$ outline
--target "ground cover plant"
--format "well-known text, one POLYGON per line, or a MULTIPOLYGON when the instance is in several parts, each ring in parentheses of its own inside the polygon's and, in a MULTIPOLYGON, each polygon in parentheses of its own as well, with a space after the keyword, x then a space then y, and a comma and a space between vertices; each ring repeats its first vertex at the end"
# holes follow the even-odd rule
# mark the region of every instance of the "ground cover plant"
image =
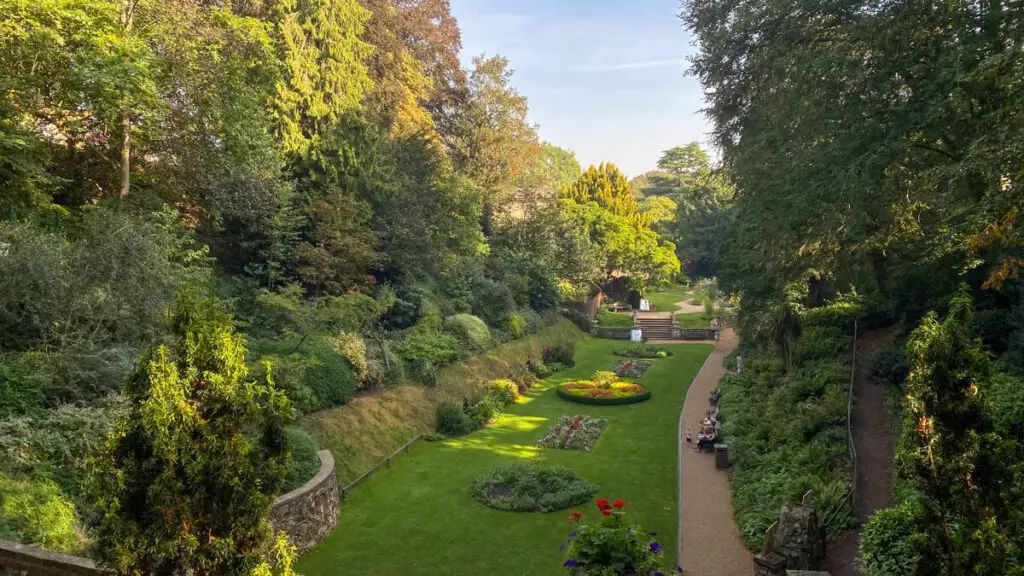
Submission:
POLYGON ((587 415, 610 422, 605 434, 591 452, 543 449, 535 445, 551 424, 566 413, 566 404, 555 396, 555 388, 563 382, 585 378, 607 365, 618 342, 590 339, 577 345, 576 367, 540 382, 526 393, 523 401, 508 407, 493 425, 461 437, 435 442, 414 444, 409 452, 348 494, 337 529, 319 546, 299 559, 295 570, 307 576, 335 574, 339 565, 352 576, 388 574, 449 574, 455 576, 510 573, 549 576, 563 575, 566 556, 558 548, 569 530, 565 525, 567 513, 543 514, 512 514, 482 506, 471 497, 467 488, 475 477, 511 462, 538 460, 544 464, 564 466, 628 504, 629 517, 641 521, 646 530, 657 532, 667 558, 674 558, 677 529, 677 432, 679 413, 687 387, 713 346, 706 344, 671 345, 672 357, 656 362, 645 377, 645 386, 656 395, 654 401, 627 406, 588 406, 587 415))
POLYGON ((489 507, 504 511, 523 512, 547 512, 561 510, 581 504, 589 499, 598 491, 598 487, 583 479, 578 478, 572 470, 562 467, 552 467, 531 463, 515 462, 479 476, 474 480, 469 490, 477 501, 489 507))
POLYGON ((619 376, 614 371, 596 371, 589 380, 578 380, 567 382, 558 387, 557 392, 559 397, 569 401, 583 404, 612 405, 627 404, 647 401, 651 396, 650 392, 638 384, 618 380, 619 376))
POLYGON ((663 346, 659 346, 643 343, 639 343, 626 348, 620 348, 613 351, 614 355, 635 358, 664 358, 672 355, 671 350, 667 347, 663 346))
POLYGON ((537 446, 541 447, 588 451, 593 449, 607 425, 607 419, 597 419, 584 415, 576 415, 575 417, 561 416, 548 430, 547 434, 537 442, 537 446))
POLYGON ((624 361, 619 361, 613 366, 612 370, 619 378, 641 378, 647 370, 653 363, 649 361, 639 360, 626 360, 624 361))

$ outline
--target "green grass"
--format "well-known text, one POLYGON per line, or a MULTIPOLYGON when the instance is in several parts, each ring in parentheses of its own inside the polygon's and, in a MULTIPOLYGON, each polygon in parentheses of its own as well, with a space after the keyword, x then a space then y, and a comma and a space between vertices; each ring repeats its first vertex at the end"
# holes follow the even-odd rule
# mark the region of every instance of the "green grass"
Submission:
POLYGON ((632 327, 633 323, 632 314, 611 312, 601 307, 596 314, 596 319, 599 326, 604 327, 632 327))
MULTIPOLYGON (((677 424, 686 389, 711 349, 712 345, 673 345, 674 356, 658 360, 639 382, 654 394, 648 402, 623 406, 585 406, 566 402, 555 396, 555 387, 566 381, 587 378, 597 370, 607 370, 618 359, 611 353, 621 342, 588 338, 577 347, 577 366, 540 382, 490 428, 439 443, 417 443, 410 452, 354 490, 342 505, 339 526, 319 547, 299 559, 297 570, 308 576, 335 574, 360 575, 400 574, 491 575, 554 575, 563 573, 564 555, 558 550, 572 527, 567 511, 547 513, 515 513, 493 510, 477 503, 468 491, 474 477, 511 461, 530 459, 567 466, 600 487, 598 497, 622 498, 629 518, 658 533, 669 563, 675 558, 677 523, 677 424), (610 421, 593 452, 535 448, 535 444, 560 415, 584 414, 610 421)), ((591 517, 597 509, 588 505, 580 510, 591 517)))
POLYGON ((702 312, 697 312, 695 313, 679 314, 675 315, 675 322, 678 327, 686 329, 703 328, 709 328, 713 316, 709 316, 702 312))
POLYGON ((688 288, 678 285, 674 285, 662 291, 649 290, 644 296, 647 299, 655 306, 655 311, 675 311, 677 302, 688 300, 692 298, 692 294, 688 288))

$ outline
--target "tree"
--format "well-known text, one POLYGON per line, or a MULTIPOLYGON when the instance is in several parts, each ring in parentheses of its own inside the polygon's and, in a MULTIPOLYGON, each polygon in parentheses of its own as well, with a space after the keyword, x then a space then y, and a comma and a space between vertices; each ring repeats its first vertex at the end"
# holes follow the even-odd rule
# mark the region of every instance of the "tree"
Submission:
POLYGON ((541 142, 542 152, 541 162, 543 167, 550 179, 555 190, 561 190, 571 185, 581 172, 581 168, 574 152, 559 147, 548 142, 541 142))
POLYGON ((131 403, 130 413, 119 421, 102 452, 91 461, 87 493, 96 513, 91 529, 96 545, 96 559, 120 573, 169 574, 290 574, 294 551, 280 535, 275 539, 267 519, 272 503, 284 481, 286 456, 283 426, 292 414, 287 398, 274 385, 268 371, 259 381, 251 381, 244 362, 245 340, 234 331, 230 317, 217 310, 217 304, 188 291, 180 293, 172 315, 173 344, 156 348, 125 388, 131 403))
POLYGON ((657 163, 658 169, 676 175, 693 174, 710 166, 710 158, 697 142, 692 142, 684 146, 672 148, 664 152, 657 163))
POLYGON ((310 204, 309 215, 312 228, 313 243, 303 242, 297 248, 298 265, 295 272, 308 284, 331 294, 342 294, 351 289, 370 282, 369 271, 380 266, 380 255, 374 250, 379 243, 377 235, 367 226, 371 216, 369 205, 344 194, 339 190, 334 190, 331 194, 310 204))
POLYGON ((598 169, 592 165, 576 179, 576 181, 563 192, 563 196, 579 203, 593 202, 614 214, 626 218, 635 227, 642 228, 648 225, 647 218, 641 213, 639 205, 633 194, 626 178, 613 163, 602 163, 598 169))
POLYGON ((469 80, 467 97, 456 118, 452 136, 447 140, 455 169, 470 177, 484 192, 485 212, 494 212, 503 207, 514 190, 518 180, 539 161, 541 150, 535 127, 527 121, 528 101, 510 85, 513 71, 505 57, 480 55, 474 58, 469 80))

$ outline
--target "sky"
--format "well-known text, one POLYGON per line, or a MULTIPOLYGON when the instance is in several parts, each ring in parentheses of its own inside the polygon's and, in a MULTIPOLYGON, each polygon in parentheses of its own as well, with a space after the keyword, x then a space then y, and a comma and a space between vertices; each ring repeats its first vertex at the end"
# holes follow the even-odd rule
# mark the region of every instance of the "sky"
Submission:
POLYGON ((678 16, 679 0, 450 0, 462 33, 464 64, 470 68, 473 57, 482 53, 506 56, 515 72, 511 83, 529 100, 531 121, 538 124, 541 139, 574 151, 582 167, 610 160, 631 177, 655 168, 661 151, 696 140, 705 144, 710 127, 702 113, 702 91, 696 78, 686 75, 686 57, 696 51, 678 16))

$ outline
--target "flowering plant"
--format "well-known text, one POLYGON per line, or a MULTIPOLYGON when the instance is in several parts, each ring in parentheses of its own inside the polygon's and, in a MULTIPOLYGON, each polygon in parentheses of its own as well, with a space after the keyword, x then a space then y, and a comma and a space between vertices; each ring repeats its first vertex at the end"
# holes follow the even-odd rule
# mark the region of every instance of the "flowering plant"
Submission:
POLYGON ((583 415, 578 415, 573 418, 566 416, 559 417, 555 424, 550 427, 546 435, 537 442, 537 446, 551 448, 569 449, 591 451, 607 425, 607 420, 601 419, 596 419, 583 415))
POLYGON ((610 503, 608 499, 599 499, 595 502, 601 514, 600 520, 587 524, 582 513, 574 511, 570 517, 578 526, 569 535, 567 543, 562 545, 562 550, 567 550, 569 558, 563 565, 569 573, 578 576, 634 576, 651 574, 664 576, 659 567, 663 558, 663 547, 654 539, 655 533, 648 533, 638 526, 625 523, 625 504, 621 499, 610 503))

